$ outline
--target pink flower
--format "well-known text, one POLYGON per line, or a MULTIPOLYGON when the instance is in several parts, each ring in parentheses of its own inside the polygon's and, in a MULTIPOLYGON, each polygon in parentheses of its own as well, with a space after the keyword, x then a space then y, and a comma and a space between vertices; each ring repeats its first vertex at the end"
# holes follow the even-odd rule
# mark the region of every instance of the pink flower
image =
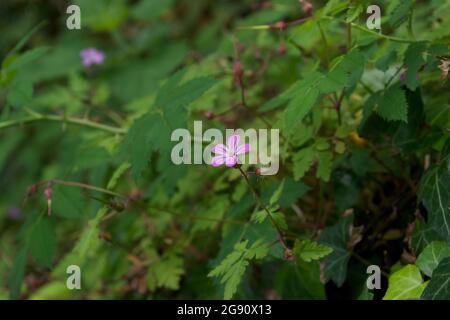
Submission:
POLYGON ((238 156, 246 153, 250 151, 250 145, 248 144, 239 145, 240 136, 236 134, 229 137, 227 145, 219 144, 213 147, 212 152, 218 155, 214 157, 211 162, 212 166, 217 167, 224 164, 228 167, 234 167, 238 162, 238 156))
POLYGON ((80 51, 80 55, 82 59, 82 62, 84 66, 88 67, 95 64, 102 64, 104 60, 105 57, 103 52, 98 50, 94 48, 87 48, 80 51))

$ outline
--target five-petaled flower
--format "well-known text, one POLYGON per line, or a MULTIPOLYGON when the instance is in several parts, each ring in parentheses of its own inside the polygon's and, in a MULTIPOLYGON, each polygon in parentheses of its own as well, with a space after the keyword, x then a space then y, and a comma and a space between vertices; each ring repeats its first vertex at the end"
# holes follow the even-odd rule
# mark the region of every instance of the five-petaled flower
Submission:
POLYGON ((82 59, 82 62, 84 66, 89 67, 92 65, 98 64, 102 64, 104 60, 105 56, 103 52, 94 48, 87 48, 80 51, 80 55, 82 59))
POLYGON ((246 153, 250 151, 250 145, 248 144, 239 145, 240 136, 236 134, 229 137, 227 145, 221 144, 216 145, 212 148, 212 152, 218 156, 213 157, 211 162, 212 166, 217 167, 224 164, 228 167, 234 167, 238 162, 238 156, 246 153))

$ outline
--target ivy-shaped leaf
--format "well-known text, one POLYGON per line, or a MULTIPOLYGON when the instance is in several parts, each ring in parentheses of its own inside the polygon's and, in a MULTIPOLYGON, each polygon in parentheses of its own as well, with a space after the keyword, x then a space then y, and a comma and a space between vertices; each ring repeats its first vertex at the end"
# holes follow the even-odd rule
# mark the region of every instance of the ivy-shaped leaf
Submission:
POLYGON ((430 281, 428 285, 425 289, 421 297, 422 299, 437 300, 450 300, 450 257, 447 257, 442 260, 437 267, 433 272, 433 276, 430 281))
POLYGON ((347 276, 347 266, 351 256, 348 246, 350 227, 353 221, 353 216, 349 216, 344 218, 343 218, 335 225, 324 229, 321 234, 320 243, 324 244, 332 248, 332 252, 323 258, 323 261, 325 265, 325 275, 333 281, 338 287, 342 286, 347 276))
POLYGON ((415 299, 419 299, 428 282, 424 283, 418 267, 414 265, 407 265, 392 274, 389 279, 388 289, 383 299, 386 300, 400 300, 415 299))
POLYGON ((428 222, 438 234, 445 238, 448 242, 450 239, 450 172, 445 164, 444 166, 438 167, 430 168, 421 180, 419 194, 419 198, 424 204, 428 212, 429 218, 428 222))
POLYGON ((446 243, 442 241, 434 241, 426 247, 418 257, 416 261, 416 265, 420 268, 423 273, 430 277, 432 276, 434 270, 443 259, 450 256, 450 246, 446 243))

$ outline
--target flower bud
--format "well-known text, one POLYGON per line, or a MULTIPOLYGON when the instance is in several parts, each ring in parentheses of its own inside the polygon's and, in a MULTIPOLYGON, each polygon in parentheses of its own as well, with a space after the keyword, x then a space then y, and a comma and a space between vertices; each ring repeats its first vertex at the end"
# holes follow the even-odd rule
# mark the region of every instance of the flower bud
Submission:
POLYGON ((275 23, 274 27, 277 29, 283 30, 286 29, 286 23, 284 21, 280 21, 276 23, 275 23))
POLYGON ((36 193, 38 189, 38 185, 36 184, 34 184, 30 186, 27 191, 27 197, 29 197, 35 193, 36 193))
POLYGON ((206 118, 210 120, 214 118, 215 115, 214 112, 210 111, 206 111, 204 115, 205 115, 206 118))
POLYGON ((52 200, 53 190, 51 186, 49 186, 44 190, 44 194, 47 199, 48 216, 51 216, 52 210, 52 200))
POLYGON ((303 0, 299 0, 301 6, 303 11, 308 15, 312 15, 313 11, 313 6, 309 1, 303 0))
POLYGON ((279 55, 283 55, 285 54, 287 49, 285 44, 281 44, 279 48, 278 47, 278 51, 279 55))
POLYGON ((242 77, 243 73, 243 67, 239 59, 234 62, 233 68, 233 72, 235 77, 238 78, 242 77))

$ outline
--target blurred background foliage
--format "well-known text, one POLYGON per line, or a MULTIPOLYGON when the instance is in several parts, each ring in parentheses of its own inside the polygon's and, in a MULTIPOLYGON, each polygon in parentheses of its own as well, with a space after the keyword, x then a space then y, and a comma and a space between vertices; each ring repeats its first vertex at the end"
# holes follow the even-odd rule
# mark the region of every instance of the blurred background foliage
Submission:
MULTIPOLYGON (((449 60, 449 1, 303 1, 291 0, 247 1, 124 0, 32 1, 8 0, 0 2, 0 56, 2 60, 0 86, 0 298, 45 299, 171 299, 178 298, 349 299, 419 298, 427 285, 423 298, 450 298, 450 287, 439 293, 433 286, 445 276, 450 237, 450 215, 449 158, 450 98, 444 63, 449 60), (258 204, 238 170, 201 165, 173 166, 169 160, 171 146, 165 120, 174 126, 192 128, 193 120, 203 120, 204 128, 281 128, 281 171, 275 176, 250 175, 250 182, 280 224, 287 248, 282 246, 271 220, 258 213, 258 204), (382 9, 382 32, 387 38, 365 29, 367 5, 377 3, 382 9), (80 50, 93 46, 105 53, 105 63, 86 69, 80 60, 80 50), (73 263, 82 269, 82 291, 66 289, 66 267, 73 263), (379 264, 383 272, 381 290, 368 291, 366 267, 379 264), (81 30, 66 29, 67 5, 76 3, 81 9, 81 30), (393 277, 387 278, 399 270, 416 282, 414 289, 393 277), (50 217, 45 189, 52 188, 50 217), (236 60, 245 70, 240 80, 236 72, 236 60), (435 281, 428 282, 434 269, 438 270, 435 281), (440 258, 432 258, 436 249, 440 258)), ((244 166, 247 172, 257 172, 257 166, 244 166)))

